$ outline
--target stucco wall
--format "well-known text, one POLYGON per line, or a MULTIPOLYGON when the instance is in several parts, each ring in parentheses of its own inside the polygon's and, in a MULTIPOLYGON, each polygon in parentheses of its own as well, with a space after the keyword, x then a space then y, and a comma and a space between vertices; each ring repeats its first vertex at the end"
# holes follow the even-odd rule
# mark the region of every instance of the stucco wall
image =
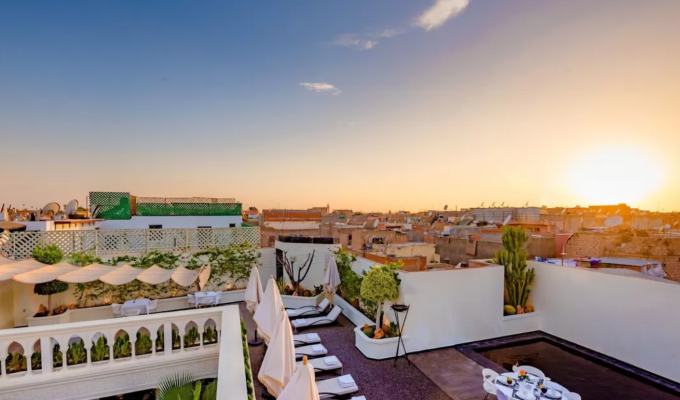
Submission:
POLYGON ((109 220, 101 221, 100 225, 100 229, 149 229, 149 225, 162 225, 162 229, 194 229, 199 227, 226 228, 230 227, 230 224, 235 224, 236 227, 240 227, 242 222, 242 217, 240 216, 152 216, 148 217, 140 216, 135 216, 128 220, 109 220))
MULTIPOLYGON (((501 243, 477 241, 477 254, 473 256, 466 253, 467 240, 447 237, 440 237, 435 239, 437 255, 438 253, 442 262, 448 258, 450 264, 457 264, 461 262, 466 262, 477 259, 490 259, 495 256, 495 252, 503 248, 501 243)), ((527 249, 531 258, 538 256, 546 258, 555 257, 555 239, 551 237, 549 238, 531 238, 530 242, 527 249)))
MULTIPOLYGON (((334 257, 333 251, 337 251, 340 245, 334 244, 319 244, 291 243, 276 241, 276 249, 287 251, 288 258, 294 257, 298 258, 295 264, 296 276, 298 266, 302 265, 312 251, 315 251, 314 258, 308 274, 302 284, 304 288, 312 290, 314 285, 321 285, 323 281, 325 269, 331 257, 334 257)), ((284 277, 287 277, 286 273, 284 271, 284 277)))
POLYGON ((0 281, 0 329, 6 329, 15 327, 14 320, 14 302, 13 281, 8 280, 6 281, 0 281))

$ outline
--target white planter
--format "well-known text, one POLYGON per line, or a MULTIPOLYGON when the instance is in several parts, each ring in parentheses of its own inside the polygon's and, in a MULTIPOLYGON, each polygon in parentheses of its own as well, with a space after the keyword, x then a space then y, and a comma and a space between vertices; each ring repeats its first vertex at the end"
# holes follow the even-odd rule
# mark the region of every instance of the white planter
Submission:
MULTIPOLYGON (((396 354, 399 338, 375 339, 368 338, 362 331, 360 327, 354 328, 355 334, 355 347, 367 358, 375 360, 380 360, 394 358, 396 354)), ((403 336, 402 338, 406 346, 408 346, 408 336, 403 336)), ((403 355, 403 349, 400 345, 399 354, 403 355)))
POLYGON ((362 327, 366 324, 371 325, 375 325, 375 321, 371 320, 345 300, 340 296, 336 295, 333 299, 333 303, 343 309, 343 315, 351 321, 354 325, 358 327, 362 327))
POLYGON ((519 334, 541 330, 542 328, 541 322, 542 320, 539 312, 534 311, 530 313, 511 315, 502 317, 502 324, 503 336, 519 334))
POLYGON ((297 308, 311 306, 317 306, 323 299, 326 294, 322 293, 314 297, 293 296, 287 295, 281 295, 281 296, 285 308, 297 308))

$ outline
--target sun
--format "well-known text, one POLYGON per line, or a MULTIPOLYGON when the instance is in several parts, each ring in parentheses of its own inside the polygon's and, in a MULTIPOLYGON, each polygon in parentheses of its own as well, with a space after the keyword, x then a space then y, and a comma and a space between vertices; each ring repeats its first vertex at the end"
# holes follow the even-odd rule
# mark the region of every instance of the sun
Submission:
POLYGON ((665 179, 664 168, 658 159, 641 147, 606 147, 584 155, 569 167, 567 175, 570 187, 581 200, 593 205, 601 205, 625 203, 635 205, 642 201, 648 200, 655 191, 660 188, 665 179))

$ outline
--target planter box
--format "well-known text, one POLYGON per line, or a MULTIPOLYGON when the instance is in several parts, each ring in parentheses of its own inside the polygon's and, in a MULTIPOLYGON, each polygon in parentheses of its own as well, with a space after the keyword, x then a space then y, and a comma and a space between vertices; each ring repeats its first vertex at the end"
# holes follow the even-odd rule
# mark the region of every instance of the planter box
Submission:
POLYGON ((535 311, 530 313, 511 315, 502 317, 502 330, 503 336, 513 335, 518 334, 537 331, 542 329, 540 313, 535 311))
MULTIPOLYGON (((359 326, 354 329, 355 333, 355 347, 367 358, 375 360, 381 360, 394 358, 396 354, 399 338, 375 339, 368 338, 361 330, 359 326)), ((408 336, 403 336, 402 338, 406 346, 408 346, 408 336)), ((403 349, 400 345, 399 354, 403 355, 403 349)))
POLYGON ((333 301, 334 305, 338 305, 343 311, 343 315, 351 321, 355 326, 360 327, 366 324, 371 325, 375 325, 375 321, 371 320, 345 300, 341 296, 336 295, 333 301))
MULTIPOLYGON (((309 306, 317 306, 323 299, 326 294, 322 293, 314 297, 293 296, 287 295, 280 295, 285 308, 297 308, 309 306)), ((224 293, 222 298, 224 300, 224 293)), ((243 301, 243 295, 241 299, 243 301)))

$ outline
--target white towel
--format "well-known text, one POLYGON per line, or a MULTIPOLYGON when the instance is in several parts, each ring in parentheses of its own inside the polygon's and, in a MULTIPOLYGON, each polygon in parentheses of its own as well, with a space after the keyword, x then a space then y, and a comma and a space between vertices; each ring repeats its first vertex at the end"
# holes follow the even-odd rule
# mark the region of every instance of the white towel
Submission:
POLYGON ((326 350, 325 349, 323 345, 313 345, 312 347, 312 351, 315 353, 322 353, 326 350))
POLYGON ((304 326, 306 324, 307 320, 305 319, 297 319, 290 322, 295 326, 299 325, 304 326))
POLYGON ((318 334, 316 333, 310 333, 306 335, 307 340, 318 340, 319 338, 318 334))
POLYGON ((339 383, 341 387, 346 388, 352 387, 356 385, 351 375, 345 375, 338 378, 339 383))
POLYGON ((325 357, 324 360, 325 365, 330 366, 336 365, 339 364, 339 360, 335 356, 331 356, 329 357, 325 357))
POLYGON ((360 396, 358 397, 352 397, 351 400, 367 400, 365 396, 360 396))

